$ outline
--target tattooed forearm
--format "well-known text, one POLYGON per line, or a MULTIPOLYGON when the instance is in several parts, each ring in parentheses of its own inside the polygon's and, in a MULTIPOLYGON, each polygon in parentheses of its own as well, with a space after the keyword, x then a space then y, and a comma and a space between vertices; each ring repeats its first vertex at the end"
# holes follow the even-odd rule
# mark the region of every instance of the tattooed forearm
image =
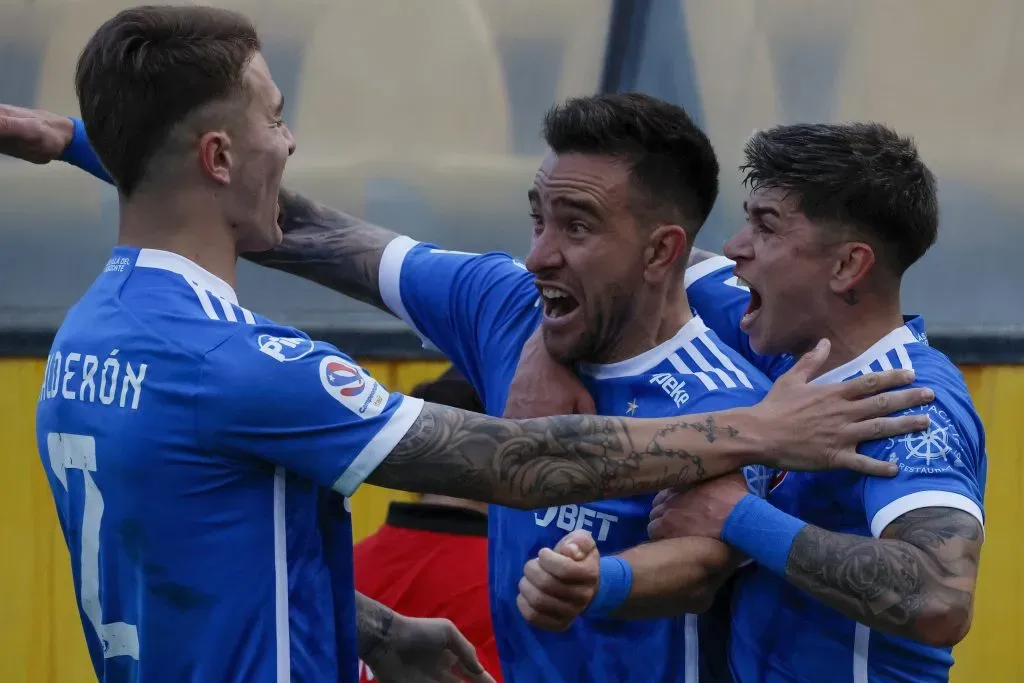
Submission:
POLYGON ((357 645, 360 658, 365 662, 370 662, 387 650, 390 638, 391 629, 395 616, 394 611, 360 593, 356 592, 356 609, 357 645))
POLYGON ((691 415, 667 422, 579 415, 516 421, 503 420, 433 404, 425 404, 422 414, 381 465, 367 478, 370 483, 392 488, 442 494, 528 509, 550 505, 583 502, 646 493, 716 477, 740 467, 751 450, 736 422, 744 418, 733 412, 691 415))
POLYGON ((981 527, 974 517, 962 511, 945 508, 927 508, 906 513, 888 526, 881 539, 829 532, 814 526, 806 526, 796 538, 788 560, 787 577, 795 585, 850 617, 871 627, 938 646, 950 646, 963 638, 970 624, 982 537, 981 527))
POLYGON ((688 262, 687 267, 693 266, 701 262, 717 256, 715 253, 694 247, 691 251, 688 262))
POLYGON ((291 273, 325 286, 348 296, 387 310, 380 297, 378 280, 381 257, 385 248, 398 234, 313 201, 299 194, 283 189, 280 194, 281 213, 279 221, 284 236, 280 245, 273 250, 243 255, 249 260, 261 265, 291 273))

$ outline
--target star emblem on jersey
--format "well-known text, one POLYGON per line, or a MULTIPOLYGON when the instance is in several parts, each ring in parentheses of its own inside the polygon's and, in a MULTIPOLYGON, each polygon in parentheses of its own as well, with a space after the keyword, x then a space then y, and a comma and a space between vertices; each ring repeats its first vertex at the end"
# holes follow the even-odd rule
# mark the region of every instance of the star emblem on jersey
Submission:
POLYGON ((627 404, 627 411, 626 409, 627 414, 631 416, 635 414, 638 408, 637 400, 633 399, 627 404))

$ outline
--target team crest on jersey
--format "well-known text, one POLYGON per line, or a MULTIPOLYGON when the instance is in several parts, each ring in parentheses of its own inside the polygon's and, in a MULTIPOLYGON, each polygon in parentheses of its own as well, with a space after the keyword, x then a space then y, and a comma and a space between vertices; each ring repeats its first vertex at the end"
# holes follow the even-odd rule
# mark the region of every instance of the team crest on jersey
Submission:
POLYGON ((903 471, 923 474, 944 472, 964 467, 962 441, 949 416, 942 408, 933 403, 923 408, 916 408, 905 411, 901 414, 910 414, 921 412, 927 413, 931 421, 927 430, 888 439, 889 461, 897 464, 903 471))
POLYGON ((309 338, 289 337, 281 337, 265 334, 261 334, 257 339, 257 344, 260 351, 280 362, 287 362, 301 359, 313 351, 314 347, 313 343, 309 338))
POLYGON ((321 362, 319 368, 320 380, 325 390, 340 403, 360 417, 365 419, 377 416, 382 412, 387 403, 388 393, 381 385, 358 366, 337 356, 327 356, 321 362))

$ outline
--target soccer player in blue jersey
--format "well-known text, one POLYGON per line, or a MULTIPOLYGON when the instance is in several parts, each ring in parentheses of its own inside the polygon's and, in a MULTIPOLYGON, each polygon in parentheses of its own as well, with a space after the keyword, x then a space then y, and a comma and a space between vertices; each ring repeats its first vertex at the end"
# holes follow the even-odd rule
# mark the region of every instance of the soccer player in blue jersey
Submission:
MULTIPOLYGON (((848 467, 888 476, 894 468, 854 454, 851 445, 871 433, 901 434, 923 425, 921 417, 887 419, 869 393, 906 382, 906 373, 891 372, 884 383, 860 382, 837 388, 808 386, 806 377, 828 352, 823 345, 754 408, 647 421, 579 416, 505 422, 391 394, 340 351, 242 308, 233 289, 237 253, 278 244, 278 182, 295 142, 280 117, 282 104, 250 24, 237 14, 205 8, 143 8, 124 11, 97 30, 80 59, 76 81, 85 126, 99 160, 79 124, 65 155, 117 184, 121 207, 120 244, 89 291, 69 312, 54 341, 37 410, 39 444, 70 554, 92 662, 101 680, 354 680, 357 653, 382 681, 448 681, 455 663, 473 680, 488 680, 467 643, 447 622, 407 620, 352 593, 350 520, 339 495, 349 496, 362 481, 534 509, 651 492, 669 483, 700 481, 757 462, 793 468, 848 467)), ((453 277, 466 259, 411 244, 375 227, 329 233, 326 244, 302 234, 284 253, 312 242, 319 249, 356 249, 334 262, 371 299, 416 308, 401 274, 417 255, 444 263, 431 276, 453 277)), ((40 162, 63 129, 51 116, 0 117, 0 150, 40 162)), ((709 373, 694 360, 697 380, 746 386, 740 370, 717 358, 709 373)), ((911 390, 889 398, 890 404, 910 406, 931 400, 925 391, 911 390)), ((706 347, 704 328, 691 325, 685 340, 706 347)), ((657 388, 679 402, 684 393, 664 380, 657 388)), ((475 274, 502 259, 482 256, 475 274)), ((502 268, 520 278, 523 271, 507 260, 502 268)), ((489 316, 502 317, 490 297, 489 316)))
MULTIPOLYGON (((737 682, 843 683, 948 681, 952 648, 969 630, 984 523, 983 502, 987 465, 983 429, 958 369, 940 352, 928 346, 922 318, 901 316, 900 277, 937 239, 938 209, 934 179, 911 141, 878 124, 784 126, 757 133, 746 143, 744 168, 751 191, 745 206, 747 224, 724 248, 729 259, 698 250, 686 277, 690 301, 722 338, 770 376, 776 377, 821 335, 832 339, 836 352, 815 382, 837 382, 893 368, 914 369, 917 384, 935 390, 935 403, 908 411, 932 417, 926 432, 862 443, 860 452, 899 465, 899 475, 885 481, 847 473, 817 474, 777 472, 766 501, 749 495, 743 485, 727 477, 682 493, 660 494, 650 530, 655 538, 701 534, 730 543, 756 561, 738 577, 733 608, 729 664, 737 682)), ((591 547, 575 537, 564 542, 543 573, 552 610, 568 610, 566 596, 579 596, 581 583, 593 583, 594 557, 582 557, 591 547)), ((662 582, 661 593, 670 596, 673 572, 683 572, 688 562, 669 542, 653 543, 632 552, 641 558, 635 580, 662 582)), ((550 368, 536 363, 529 371, 539 378, 550 376, 550 368)))
MULTIPOLYGON (((255 259, 301 274, 394 311, 450 356, 481 390, 491 414, 502 414, 510 381, 526 339, 541 325, 548 346, 579 365, 598 394, 600 411, 617 415, 668 416, 757 403, 768 386, 759 372, 719 342, 689 310, 681 285, 685 255, 714 198, 717 166, 707 141, 678 108, 637 96, 582 99, 552 113, 547 132, 556 151, 539 171, 531 198, 536 220, 534 246, 526 267, 503 255, 463 255, 420 244, 285 193, 281 219, 288 235, 281 246, 255 259)), ((569 528, 591 529, 603 547, 619 551, 644 538, 651 497, 611 500, 579 507, 575 502, 616 497, 584 492, 589 486, 546 466, 535 473, 544 479, 544 496, 557 497, 572 488, 576 500, 545 503, 529 513, 499 507, 492 514, 493 584, 497 634, 508 680, 685 680, 696 665, 691 618, 622 625, 608 620, 595 608, 588 623, 560 637, 540 633, 521 621, 516 608, 517 586, 523 563, 569 528)), ((696 570, 690 590, 695 608, 704 603, 713 573, 703 571, 731 560, 721 543, 697 538, 689 543, 696 570)), ((450 488, 468 486, 455 469, 426 470, 450 488)), ((705 436, 717 443, 728 434, 709 424, 705 436)))

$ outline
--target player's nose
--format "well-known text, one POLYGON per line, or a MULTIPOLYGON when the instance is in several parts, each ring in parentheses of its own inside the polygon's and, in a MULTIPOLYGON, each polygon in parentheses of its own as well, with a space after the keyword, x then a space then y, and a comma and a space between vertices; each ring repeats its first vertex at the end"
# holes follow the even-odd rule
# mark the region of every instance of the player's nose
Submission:
POLYGON ((735 261, 752 258, 752 242, 749 227, 745 226, 725 243, 723 250, 723 254, 728 258, 735 261))
POLYGON ((538 231, 535 231, 531 242, 531 247, 524 264, 531 273, 538 274, 554 269, 560 268, 564 263, 557 236, 557 231, 546 227, 538 231))

